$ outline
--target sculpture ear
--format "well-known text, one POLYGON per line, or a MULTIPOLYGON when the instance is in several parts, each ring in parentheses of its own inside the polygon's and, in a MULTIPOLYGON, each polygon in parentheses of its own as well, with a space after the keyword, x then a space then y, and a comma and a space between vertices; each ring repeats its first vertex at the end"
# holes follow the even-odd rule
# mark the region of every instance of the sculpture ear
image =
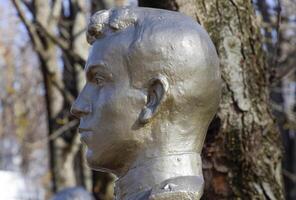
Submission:
POLYGON ((145 124, 151 120, 155 115, 156 114, 158 109, 163 101, 168 89, 168 82, 166 78, 162 76, 158 76, 160 77, 153 78, 153 79, 149 81, 147 98, 147 102, 145 106, 142 110, 139 118, 139 122, 143 124, 145 124))

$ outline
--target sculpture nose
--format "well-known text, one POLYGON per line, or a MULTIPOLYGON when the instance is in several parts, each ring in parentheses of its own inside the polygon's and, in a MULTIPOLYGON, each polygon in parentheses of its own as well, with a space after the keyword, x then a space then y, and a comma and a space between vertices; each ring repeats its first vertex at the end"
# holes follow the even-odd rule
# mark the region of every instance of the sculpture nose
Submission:
POLYGON ((80 118, 84 116, 89 114, 91 111, 91 105, 89 103, 85 103, 81 101, 80 100, 79 96, 76 101, 73 103, 70 111, 75 117, 80 118))

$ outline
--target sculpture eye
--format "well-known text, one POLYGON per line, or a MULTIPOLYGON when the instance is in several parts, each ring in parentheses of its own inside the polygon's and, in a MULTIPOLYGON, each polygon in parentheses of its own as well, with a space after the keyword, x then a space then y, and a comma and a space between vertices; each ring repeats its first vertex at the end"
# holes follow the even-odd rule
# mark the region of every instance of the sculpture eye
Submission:
POLYGON ((95 77, 95 83, 99 86, 103 86, 104 82, 105 82, 105 78, 102 76, 97 74, 95 77))

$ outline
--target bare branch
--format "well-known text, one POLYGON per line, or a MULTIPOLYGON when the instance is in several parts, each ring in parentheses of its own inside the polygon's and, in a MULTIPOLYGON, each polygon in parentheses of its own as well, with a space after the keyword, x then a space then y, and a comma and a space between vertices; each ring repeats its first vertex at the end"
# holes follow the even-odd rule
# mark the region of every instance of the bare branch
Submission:
POLYGON ((48 137, 42 139, 35 142, 25 142, 25 145, 29 146, 27 147, 33 149, 42 145, 44 145, 48 143, 50 141, 56 140, 58 138, 64 133, 70 129, 78 125, 79 121, 76 119, 75 119, 64 125, 55 131, 48 137))
POLYGON ((40 22, 36 21, 36 24, 39 30, 47 36, 48 38, 62 49, 65 50, 63 49, 68 49, 68 45, 66 41, 62 40, 48 31, 40 22))
POLYGON ((289 179, 293 182, 296 183, 296 174, 294 174, 284 169, 283 170, 283 175, 289 179))
POLYGON ((22 0, 22 2, 26 7, 32 14, 35 12, 34 7, 33 8, 32 4, 29 3, 24 0, 22 0))
POLYGON ((276 28, 277 32, 277 42, 275 50, 274 59, 274 65, 272 65, 276 68, 278 64, 278 60, 280 48, 280 31, 281 19, 282 21, 281 16, 281 0, 277 0, 277 24, 276 28))
POLYGON ((58 22, 59 18, 60 18, 62 5, 62 0, 55 0, 54 2, 53 0, 53 5, 49 16, 49 20, 48 18, 50 24, 54 22, 58 22))
POLYGON ((73 103, 73 102, 75 98, 69 91, 64 89, 57 81, 51 80, 52 83, 54 87, 57 87, 55 88, 59 90, 58 91, 65 97, 65 101, 66 99, 69 103, 73 103))
POLYGON ((79 139, 80 139, 79 135, 80 134, 76 133, 72 141, 72 143, 67 153, 66 160, 72 161, 72 162, 70 162, 71 165, 72 163, 73 162, 72 160, 78 151, 79 151, 81 143, 79 139))
POLYGON ((71 57, 74 61, 78 63, 83 67, 85 63, 85 59, 81 56, 75 52, 70 49, 69 48, 66 41, 64 41, 53 35, 45 28, 44 28, 42 24, 38 22, 36 22, 38 26, 39 30, 40 30, 53 42, 62 49, 65 53, 66 54, 71 57))
POLYGON ((38 37, 38 35, 35 28, 31 22, 25 17, 25 13, 24 12, 21 8, 20 1, 18 0, 12 0, 12 2, 17 11, 18 15, 19 16, 21 20, 24 24, 31 39, 36 50, 36 51, 41 52, 41 45, 40 41, 38 37))
POLYGON ((55 131, 49 136, 49 140, 54 140, 60 136, 62 134, 68 130, 74 127, 78 124, 79 121, 77 120, 73 120, 68 123, 64 125, 55 131))
MULTIPOLYGON (((276 87, 279 82, 281 81, 286 77, 290 75, 296 71, 296 67, 293 64, 289 65, 285 63, 284 65, 284 63, 280 63, 280 64, 282 67, 277 68, 275 71, 275 75, 272 81, 271 86, 272 87, 276 87)), ((293 56, 293 53, 289 54, 292 56, 293 56)))

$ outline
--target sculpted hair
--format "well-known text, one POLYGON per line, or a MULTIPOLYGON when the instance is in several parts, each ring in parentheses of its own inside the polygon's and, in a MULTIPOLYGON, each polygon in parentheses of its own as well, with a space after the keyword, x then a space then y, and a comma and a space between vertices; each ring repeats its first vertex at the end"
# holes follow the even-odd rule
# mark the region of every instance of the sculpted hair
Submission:
POLYGON ((135 14, 132 10, 127 8, 122 8, 124 9, 109 10, 105 10, 96 12, 91 18, 87 28, 87 40, 89 44, 93 44, 94 41, 98 39, 102 38, 110 33, 116 32, 124 29, 131 25, 135 25, 137 18, 135 14))

